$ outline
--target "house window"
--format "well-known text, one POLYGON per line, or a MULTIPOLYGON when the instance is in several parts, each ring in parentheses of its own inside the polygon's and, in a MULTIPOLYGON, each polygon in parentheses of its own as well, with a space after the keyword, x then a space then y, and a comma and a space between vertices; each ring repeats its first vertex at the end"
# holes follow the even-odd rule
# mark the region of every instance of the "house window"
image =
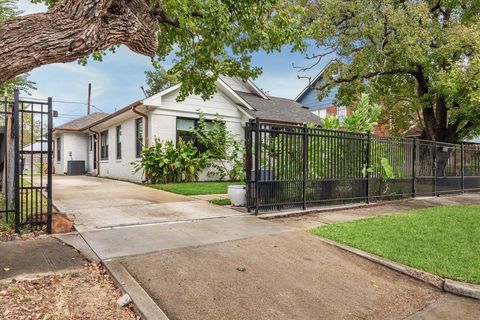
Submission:
POLYGON ((346 118, 347 114, 347 110, 346 107, 338 107, 337 110, 337 115, 339 120, 342 121, 346 118))
POLYGON ((144 135, 143 130, 144 132, 143 125, 143 119, 141 118, 139 118, 135 120, 136 142, 136 157, 139 158, 141 157, 141 153, 143 148, 143 143, 144 145, 143 138, 144 135))
POLYGON ((191 141, 195 143, 195 136, 192 132, 192 130, 196 127, 197 123, 196 119, 180 118, 177 117, 176 124, 176 140, 177 144, 180 139, 184 141, 185 142, 189 142, 191 141))
MULTIPOLYGON (((176 134, 176 140, 177 144, 181 138, 184 142, 192 142, 196 146, 198 150, 202 152, 206 151, 206 147, 199 142, 196 138, 195 134, 191 131, 198 126, 198 120, 189 118, 181 118, 177 117, 176 134)), ((207 120, 206 124, 208 129, 212 126, 214 122, 207 120)))
POLYGON ((94 137, 95 136, 91 135, 89 141, 89 147, 90 151, 93 151, 93 141, 94 137))
POLYGON ((60 137, 56 139, 56 143, 57 157, 57 161, 61 161, 61 139, 60 137))
POLYGON ((116 159, 121 159, 122 157, 122 151, 121 134, 121 126, 117 126, 116 129, 116 159))
POLYGON ((107 130, 100 133, 100 144, 101 148, 100 152, 101 160, 108 160, 108 130, 107 130))

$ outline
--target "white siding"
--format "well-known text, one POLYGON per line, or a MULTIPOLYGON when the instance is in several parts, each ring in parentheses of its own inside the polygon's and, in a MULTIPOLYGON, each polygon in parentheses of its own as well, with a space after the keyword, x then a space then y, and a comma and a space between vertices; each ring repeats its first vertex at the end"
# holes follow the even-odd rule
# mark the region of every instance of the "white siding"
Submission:
POLYGON ((81 161, 85 161, 87 167, 87 146, 88 148, 87 139, 87 135, 83 133, 76 133, 64 132, 66 133, 55 134, 55 172, 59 174, 67 173, 68 163, 69 160, 81 161), (57 155, 57 138, 60 137, 61 141, 61 158, 59 162, 57 155))
MULTIPOLYGON (((198 118, 199 111, 205 114, 208 119, 213 119, 217 114, 225 120, 228 129, 236 135, 240 139, 244 139, 244 127, 247 120, 244 114, 240 112, 235 104, 226 95, 219 91, 209 100, 205 101, 199 96, 189 96, 183 101, 177 103, 176 99, 178 91, 165 95, 162 99, 162 105, 157 107, 152 113, 151 118, 151 133, 153 138, 157 138, 164 142, 168 140, 176 142, 176 121, 177 117, 191 118, 194 119, 198 118)), ((218 180, 218 177, 207 177, 207 170, 200 175, 200 180, 218 180)))
MULTIPOLYGON (((100 160, 100 176, 113 178, 123 180, 127 180, 137 182, 142 182, 142 173, 140 172, 134 173, 132 162, 137 161, 136 154, 135 127, 135 120, 139 117, 135 117, 119 123, 118 123, 107 128, 108 132, 108 140, 109 156, 108 160, 100 160), (116 127, 121 124, 122 130, 121 140, 122 146, 122 155, 121 159, 116 159, 116 127)), ((104 129, 98 131, 103 133, 104 129)))

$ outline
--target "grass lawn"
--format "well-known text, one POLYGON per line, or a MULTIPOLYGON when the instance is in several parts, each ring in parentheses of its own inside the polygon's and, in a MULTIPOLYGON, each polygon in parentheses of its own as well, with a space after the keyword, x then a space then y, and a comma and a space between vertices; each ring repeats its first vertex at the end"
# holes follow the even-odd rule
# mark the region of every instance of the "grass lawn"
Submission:
POLYGON ((218 205, 223 206, 231 205, 231 203, 229 199, 213 199, 208 201, 210 202, 210 203, 218 205))
POLYGON ((162 190, 184 195, 197 195, 220 194, 226 194, 228 191, 228 185, 238 185, 245 184, 242 182, 223 182, 201 182, 183 183, 161 184, 156 184, 150 185, 151 187, 162 190))
POLYGON ((466 205, 464 206, 446 206, 409 211, 404 214, 391 215, 365 219, 339 224, 324 226, 310 231, 314 234, 352 246, 404 264, 409 266, 427 271, 447 278, 476 283, 480 283, 480 205, 466 205))

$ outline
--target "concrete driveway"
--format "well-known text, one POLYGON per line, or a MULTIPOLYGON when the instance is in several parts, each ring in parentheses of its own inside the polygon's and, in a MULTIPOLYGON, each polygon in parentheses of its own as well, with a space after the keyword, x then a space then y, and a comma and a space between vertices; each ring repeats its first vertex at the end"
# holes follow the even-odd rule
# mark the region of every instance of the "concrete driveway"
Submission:
MULTIPOLYGON (((147 319, 164 319, 162 311, 171 319, 388 319, 436 320, 441 319, 480 319, 480 302, 445 294, 437 289, 364 259, 328 245, 303 230, 306 225, 313 226, 312 218, 305 222, 269 221, 243 215, 233 210, 213 205, 205 201, 177 195, 125 182, 87 177, 73 177, 55 176, 54 181, 54 203, 62 211, 75 216, 75 224, 79 233, 59 236, 60 239, 74 246, 86 255, 102 261, 119 285, 130 294, 137 307, 147 319)), ((328 215, 328 221, 333 222, 347 218, 347 214, 339 212, 328 215)), ((365 209, 357 209, 356 215, 362 215, 365 209)), ((316 225, 326 222, 315 221, 316 225)), ((442 200, 432 199, 435 203, 442 200)))
POLYGON ((211 204, 209 202, 167 192, 131 183, 115 180, 83 176, 63 176, 59 175, 53 177, 53 194, 55 206, 62 212, 74 217, 75 226, 78 231, 85 231, 128 226, 192 220, 240 215, 237 211, 211 204))

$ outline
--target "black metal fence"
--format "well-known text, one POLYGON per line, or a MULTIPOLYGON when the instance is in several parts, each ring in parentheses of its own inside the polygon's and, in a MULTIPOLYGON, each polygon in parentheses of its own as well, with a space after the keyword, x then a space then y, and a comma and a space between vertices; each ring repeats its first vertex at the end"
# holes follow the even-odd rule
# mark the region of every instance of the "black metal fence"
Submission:
POLYGON ((360 202, 367 202, 380 199, 394 199, 416 196, 433 196, 446 193, 480 190, 480 144, 452 144, 409 138, 387 137, 361 133, 354 133, 291 125, 262 122, 257 119, 247 123, 246 134, 247 208, 256 212, 297 208, 305 209, 314 206, 360 202))
POLYGON ((46 101, 31 101, 20 99, 18 90, 15 90, 13 101, 4 100, 0 112, 0 134, 1 150, 0 154, 1 184, 1 197, 0 220, 5 224, 14 226, 17 233, 26 227, 35 228, 41 228, 45 227, 47 232, 51 234, 52 218, 52 134, 53 120, 52 99, 50 98, 46 101))

